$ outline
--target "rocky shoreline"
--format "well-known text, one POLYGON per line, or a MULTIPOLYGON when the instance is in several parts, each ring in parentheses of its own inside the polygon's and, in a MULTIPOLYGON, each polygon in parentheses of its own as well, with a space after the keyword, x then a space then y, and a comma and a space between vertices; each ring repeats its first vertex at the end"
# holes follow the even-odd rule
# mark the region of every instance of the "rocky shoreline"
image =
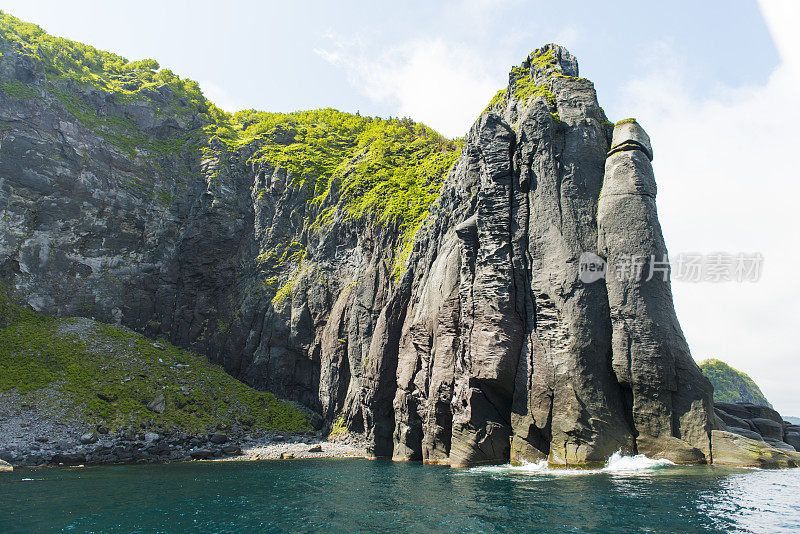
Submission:
POLYGON ((295 441, 264 443, 252 443, 244 446, 240 455, 222 458, 219 460, 226 461, 248 461, 286 459, 331 458, 368 458, 365 445, 362 439, 356 438, 343 441, 315 440, 299 439, 295 441))
POLYGON ((181 462, 197 460, 250 460, 287 458, 365 456, 365 439, 358 434, 343 432, 326 436, 317 432, 296 433, 267 431, 235 425, 231 426, 219 425, 204 432, 170 429, 158 424, 141 424, 112 429, 102 423, 91 425, 51 406, 59 404, 49 402, 47 406, 30 404, 31 401, 13 392, 0 393, 0 460, 14 467, 30 467, 181 462))
POLYGON ((198 460, 256 460, 306 458, 361 457, 366 455, 363 439, 358 436, 336 436, 331 440, 312 434, 287 435, 276 434, 233 436, 221 432, 199 435, 182 434, 163 435, 150 431, 133 432, 129 430, 113 433, 101 428, 77 436, 72 440, 52 440, 41 435, 24 443, 7 444, 0 440, 0 459, 14 467, 32 467, 184 462, 198 460))
MULTIPOLYGON (((266 433, 261 435, 215 432, 206 434, 172 433, 160 434, 149 429, 122 429, 113 433, 102 427, 81 434, 73 428, 72 438, 51 439, 45 436, 11 436, 7 433, 0 434, 0 473, 18 467, 33 468, 124 464, 157 464, 194 461, 247 461, 318 458, 369 458, 366 439, 360 434, 343 433, 327 436, 311 433, 296 434, 266 433)), ((800 426, 783 424, 782 440, 775 439, 778 434, 764 429, 778 431, 777 412, 766 407, 744 403, 722 404, 716 408, 717 417, 729 424, 722 430, 714 430, 714 463, 721 465, 766 468, 784 468, 800 466, 800 453, 795 452, 800 426)))
MULTIPOLYGON (((181 462, 203 460, 261 460, 302 458, 374 457, 368 451, 368 442, 364 435, 339 431, 328 435, 318 432, 293 433, 261 430, 238 424, 207 427, 205 433, 169 428, 164 425, 144 423, 111 429, 103 423, 93 425, 53 407, 60 404, 51 398, 48 407, 30 404, 31 400, 12 392, 0 393, 0 460, 9 465, 0 464, 0 470, 8 470, 13 467, 36 467, 181 462)), ((715 420, 712 435, 713 463, 718 464, 772 468, 800 466, 800 427, 784 420, 778 412, 768 407, 745 403, 716 403, 714 410, 715 420)))
MULTIPOLYGON (((51 414, 22 406, 22 410, 0 410, 0 471, 18 467, 34 467, 184 462, 204 460, 209 461, 373 457, 367 452, 368 442, 364 436, 356 433, 340 432, 329 435, 311 432, 296 434, 260 431, 238 427, 221 427, 205 433, 166 430, 158 426, 139 425, 110 430, 101 425, 90 427, 75 421, 65 422, 51 414)), ((784 421, 780 414, 771 408, 747 403, 717 403, 715 407, 715 429, 712 434, 715 464, 770 468, 793 467, 800 465, 800 427, 784 421)), ((7 394, 3 401, 19 400, 7 394)))

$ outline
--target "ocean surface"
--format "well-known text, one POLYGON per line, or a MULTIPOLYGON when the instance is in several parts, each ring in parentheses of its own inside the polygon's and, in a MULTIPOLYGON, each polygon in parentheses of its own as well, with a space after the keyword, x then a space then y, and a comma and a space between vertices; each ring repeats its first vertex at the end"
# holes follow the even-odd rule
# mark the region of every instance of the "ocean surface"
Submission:
POLYGON ((0 474, 0 532, 316 532, 700 532, 800 532, 800 470, 764 470, 711 467, 680 467, 640 457, 614 457, 605 468, 592 471, 550 470, 543 464, 455 469, 438 466, 349 459, 290 460, 255 462, 226 462, 24 470, 0 474))

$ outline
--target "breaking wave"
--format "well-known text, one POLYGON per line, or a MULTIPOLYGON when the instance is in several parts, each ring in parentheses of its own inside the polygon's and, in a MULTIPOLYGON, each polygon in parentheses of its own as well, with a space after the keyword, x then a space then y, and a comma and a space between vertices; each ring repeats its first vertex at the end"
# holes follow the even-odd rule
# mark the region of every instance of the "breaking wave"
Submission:
POLYGON ((668 459, 652 459, 640 454, 632 456, 626 456, 617 451, 608 460, 604 467, 597 469, 563 468, 554 468, 549 466, 547 460, 542 460, 537 462, 525 463, 519 465, 485 466, 473 468, 469 471, 481 473, 523 473, 535 475, 562 476, 569 476, 599 474, 603 473, 615 475, 629 475, 646 474, 676 465, 668 459))
POLYGON ((624 456, 619 452, 615 452, 609 459, 605 467, 601 470, 602 472, 626 474, 630 473, 645 472, 666 468, 675 465, 672 461, 665 459, 652 459, 640 454, 633 456, 624 456))

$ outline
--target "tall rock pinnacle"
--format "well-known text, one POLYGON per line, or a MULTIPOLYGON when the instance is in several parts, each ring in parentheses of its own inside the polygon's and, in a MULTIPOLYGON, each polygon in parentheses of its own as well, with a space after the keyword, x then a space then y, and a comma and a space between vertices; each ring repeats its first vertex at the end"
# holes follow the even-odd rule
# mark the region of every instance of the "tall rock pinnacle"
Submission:
POLYGON ((666 248, 656 213, 656 185, 650 160, 653 154, 648 135, 633 119, 616 123, 610 152, 606 162, 604 183, 598 206, 599 251, 616 271, 606 278, 612 325, 613 369, 622 387, 626 388, 636 432, 638 452, 651 456, 665 457, 678 462, 699 461, 709 456, 711 423, 713 415, 712 388, 692 358, 673 307, 666 248))
POLYGON ((397 367, 397 386, 390 417, 395 421, 390 452, 387 438, 375 454, 454 465, 546 459, 566 465, 604 461, 615 452, 640 452, 684 462, 703 462, 709 459, 710 387, 691 358, 675 317, 668 281, 616 280, 585 282, 579 278, 579 259, 584 252, 607 257, 612 266, 622 255, 662 255, 666 252, 655 212, 655 186, 649 161, 652 151, 646 133, 634 123, 623 122, 613 131, 597 101, 592 82, 578 77, 578 62, 561 46, 549 45, 537 50, 509 74, 509 86, 497 95, 467 136, 467 145, 445 184, 398 292, 407 303, 397 354, 374 356, 397 367))

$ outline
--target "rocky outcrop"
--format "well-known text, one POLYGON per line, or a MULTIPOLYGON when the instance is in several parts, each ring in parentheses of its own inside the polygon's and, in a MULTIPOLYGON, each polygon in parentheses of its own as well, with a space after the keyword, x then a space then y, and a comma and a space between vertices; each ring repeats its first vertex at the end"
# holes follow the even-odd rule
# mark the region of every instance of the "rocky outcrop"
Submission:
POLYGON ((677 462, 697 462, 710 457, 710 438, 713 389, 692 358, 675 313, 670 286, 667 251, 656 213, 656 185, 650 161, 653 153, 648 136, 634 120, 626 120, 615 125, 609 156, 606 161, 604 185, 598 204, 599 251, 614 271, 606 280, 612 325, 612 366, 621 386, 628 389, 631 415, 636 431, 637 452, 651 456, 664 457, 677 462))
MULTIPOLYGON (((504 98, 483 114, 470 131, 464 152, 444 186, 425 233, 418 238, 412 264, 394 298, 408 302, 399 339, 397 346, 373 346, 370 354, 397 365, 397 391, 384 425, 394 424, 392 456, 458 465, 546 458, 558 464, 582 464, 606 460, 614 451, 637 452, 681 462, 710 462, 711 387, 692 360, 676 319, 668 280, 652 281, 642 278, 585 283, 579 277, 579 259, 584 251, 602 255, 614 263, 623 255, 666 254, 655 210, 655 185, 649 160, 652 154, 645 132, 633 121, 617 125, 614 140, 590 82, 577 77, 577 63, 564 48, 548 46, 537 51, 513 73, 504 98)), ((384 434, 375 454, 388 455, 390 448, 384 434)))
POLYGON ((800 426, 785 422, 780 414, 770 407, 748 403, 715 403, 714 411, 716 418, 717 428, 755 440, 764 442, 771 447, 792 452, 800 450, 800 426))
POLYGON ((795 448, 800 453, 800 425, 794 424, 787 421, 783 421, 786 425, 784 434, 783 441, 788 444, 795 448))
POLYGON ((800 427, 784 421, 780 414, 770 407, 748 403, 720 403, 715 403, 715 428, 712 432, 712 450, 714 462, 719 464, 767 468, 800 467, 800 427))
MULTIPOLYGON (((119 150, 54 94, 53 84, 34 68, 19 70, 26 58, 5 51, 0 64, 4 75, 34 92, 0 92, 0 118, 5 132, 0 153, 0 261, 4 277, 27 303, 43 313, 91 316, 204 352, 244 382, 299 401, 322 414, 327 423, 367 433, 371 455, 457 466, 545 458, 562 466, 604 461, 614 452, 641 453, 682 462, 711 462, 711 387, 692 360, 675 315, 668 278, 580 279, 580 259, 585 252, 608 260, 611 267, 632 255, 661 258, 666 251, 657 218, 649 139, 636 122, 609 123, 588 80, 578 77, 578 62, 565 48, 551 44, 535 51, 509 74, 509 84, 476 121, 415 239, 406 268, 397 275, 399 227, 335 216, 323 225, 317 219, 335 211, 344 193, 335 184, 311 202, 310 180, 298 180, 286 168, 254 159, 259 142, 232 148, 213 137, 200 147, 186 142, 173 151, 119 150)), ((208 115, 164 112, 174 97, 165 91, 145 102, 120 103, 102 92, 65 84, 57 87, 99 116, 134 119, 138 139, 201 139, 208 115)), ((289 143, 295 132, 274 131, 269 143, 289 143)))
POLYGON ((740 434, 721 430, 712 430, 712 436, 714 463, 722 465, 767 468, 779 468, 798 467, 800 463, 800 453, 775 448, 761 440, 751 439, 740 434))

